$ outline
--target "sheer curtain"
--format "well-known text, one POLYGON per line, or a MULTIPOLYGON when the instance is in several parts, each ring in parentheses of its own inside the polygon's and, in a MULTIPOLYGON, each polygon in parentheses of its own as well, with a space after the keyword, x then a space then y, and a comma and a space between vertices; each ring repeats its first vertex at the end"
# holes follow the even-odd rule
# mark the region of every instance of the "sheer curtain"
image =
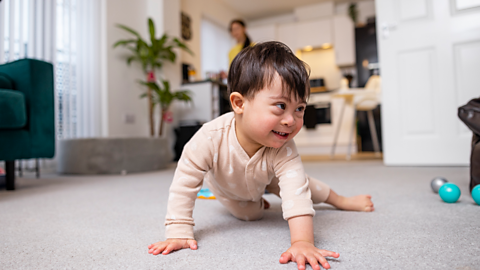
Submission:
POLYGON ((100 1, 96 0, 2 0, 0 4, 0 64, 27 57, 51 62, 55 69, 55 83, 56 129, 57 139, 100 136, 100 101, 100 61, 99 57, 100 43, 100 1))
POLYGON ((33 58, 49 62, 54 65, 55 87, 55 115, 57 140, 70 138, 93 137, 101 135, 100 98, 100 7, 101 1, 95 0, 2 0, 0 4, 0 64, 17 60, 23 58, 33 58))

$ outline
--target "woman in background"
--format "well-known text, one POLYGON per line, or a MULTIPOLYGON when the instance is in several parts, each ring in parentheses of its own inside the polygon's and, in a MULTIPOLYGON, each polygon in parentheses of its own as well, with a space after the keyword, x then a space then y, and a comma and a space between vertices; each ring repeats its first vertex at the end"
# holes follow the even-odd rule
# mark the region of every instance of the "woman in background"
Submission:
POLYGON ((229 30, 232 36, 237 42, 237 44, 230 50, 229 55, 229 65, 231 64, 233 60, 240 51, 247 47, 251 45, 253 45, 250 40, 249 36, 246 33, 246 25, 244 21, 239 19, 234 19, 236 20, 231 21, 229 30))

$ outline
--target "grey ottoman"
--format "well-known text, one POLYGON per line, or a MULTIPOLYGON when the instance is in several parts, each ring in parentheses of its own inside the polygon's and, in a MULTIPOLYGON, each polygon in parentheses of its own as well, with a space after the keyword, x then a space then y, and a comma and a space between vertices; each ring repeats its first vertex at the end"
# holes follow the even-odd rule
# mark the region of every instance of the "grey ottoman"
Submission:
POLYGON ((172 162, 173 156, 166 138, 90 138, 86 139, 69 139, 60 141, 58 153, 58 164, 57 169, 59 173, 66 174, 120 174, 152 171, 162 169, 172 162))

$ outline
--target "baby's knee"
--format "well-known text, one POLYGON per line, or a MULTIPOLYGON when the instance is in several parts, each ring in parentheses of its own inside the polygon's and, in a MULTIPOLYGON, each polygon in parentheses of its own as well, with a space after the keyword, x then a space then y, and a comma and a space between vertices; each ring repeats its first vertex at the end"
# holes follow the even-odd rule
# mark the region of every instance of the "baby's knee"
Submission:
POLYGON ((330 193, 330 187, 326 184, 318 180, 311 178, 309 178, 309 186, 311 193, 311 198, 313 203, 316 204, 325 202, 327 200, 330 193))
POLYGON ((260 213, 240 213, 242 214, 236 213, 232 213, 233 216, 240 220, 247 221, 254 221, 259 220, 263 218, 263 211, 260 213))
POLYGON ((262 202, 249 202, 242 201, 238 202, 238 207, 234 207, 229 209, 230 213, 235 217, 241 220, 246 221, 251 221, 260 220, 262 217, 263 219, 264 211, 262 202))

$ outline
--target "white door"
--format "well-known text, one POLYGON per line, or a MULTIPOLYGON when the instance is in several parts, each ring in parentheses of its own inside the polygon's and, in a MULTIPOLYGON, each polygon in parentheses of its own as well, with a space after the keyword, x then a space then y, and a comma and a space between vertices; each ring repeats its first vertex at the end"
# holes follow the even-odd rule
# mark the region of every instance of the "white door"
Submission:
POLYGON ((469 165, 471 133, 457 117, 457 108, 473 98, 480 96, 480 0, 376 0, 377 32, 383 91, 382 114, 384 161, 386 165, 469 165))

